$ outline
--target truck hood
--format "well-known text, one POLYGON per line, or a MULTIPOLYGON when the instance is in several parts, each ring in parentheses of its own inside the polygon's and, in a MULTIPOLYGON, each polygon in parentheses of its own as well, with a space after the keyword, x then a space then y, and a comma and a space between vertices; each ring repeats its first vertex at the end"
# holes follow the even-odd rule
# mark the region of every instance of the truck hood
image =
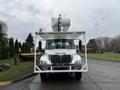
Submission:
POLYGON ((54 49, 52 50, 45 50, 45 54, 46 54, 50 55, 49 54, 53 55, 57 55, 61 54, 62 56, 62 54, 67 55, 72 55, 76 54, 76 49, 54 49))

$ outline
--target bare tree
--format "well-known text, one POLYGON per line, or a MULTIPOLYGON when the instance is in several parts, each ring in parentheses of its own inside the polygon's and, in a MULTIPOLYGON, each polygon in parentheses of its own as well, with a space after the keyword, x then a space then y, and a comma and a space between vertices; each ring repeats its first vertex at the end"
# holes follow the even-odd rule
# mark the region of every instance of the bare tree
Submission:
POLYGON ((112 52, 116 53, 119 52, 120 54, 120 35, 119 35, 115 37, 114 37, 111 42, 111 46, 112 52))
POLYGON ((104 51, 110 51, 110 44, 111 38, 107 37, 105 37, 104 36, 103 41, 104 46, 103 47, 104 51))

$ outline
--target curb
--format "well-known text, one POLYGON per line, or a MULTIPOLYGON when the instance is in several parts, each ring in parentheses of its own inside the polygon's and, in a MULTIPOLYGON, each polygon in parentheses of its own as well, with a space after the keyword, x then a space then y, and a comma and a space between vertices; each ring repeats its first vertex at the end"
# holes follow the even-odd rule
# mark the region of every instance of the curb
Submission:
POLYGON ((13 82, 9 81, 6 81, 4 82, 0 82, 0 87, 4 86, 9 85, 13 82))
POLYGON ((26 75, 18 78, 10 82, 15 83, 16 83, 23 80, 33 76, 38 75, 36 73, 32 73, 27 75, 26 75))
POLYGON ((11 81, 0 82, 0 87, 5 86, 11 85, 11 84, 19 82, 23 80, 31 77, 37 75, 37 73, 33 73, 23 76, 11 81))

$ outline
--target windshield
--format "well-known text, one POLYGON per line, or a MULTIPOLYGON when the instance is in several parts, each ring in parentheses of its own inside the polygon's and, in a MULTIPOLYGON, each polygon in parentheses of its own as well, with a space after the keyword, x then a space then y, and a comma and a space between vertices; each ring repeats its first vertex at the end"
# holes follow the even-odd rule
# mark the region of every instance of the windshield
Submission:
POLYGON ((74 41, 70 39, 56 39, 52 40, 47 40, 46 47, 46 49, 74 49, 75 48, 74 41))

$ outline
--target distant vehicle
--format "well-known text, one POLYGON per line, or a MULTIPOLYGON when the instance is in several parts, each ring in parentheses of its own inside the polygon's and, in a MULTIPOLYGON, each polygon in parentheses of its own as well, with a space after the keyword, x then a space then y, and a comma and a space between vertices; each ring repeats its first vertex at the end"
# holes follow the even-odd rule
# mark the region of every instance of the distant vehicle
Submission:
MULTIPOLYGON (((86 72, 88 71, 87 60, 87 53, 86 42, 84 43, 85 45, 85 58, 82 59, 79 52, 78 54, 77 52, 78 48, 77 50, 75 43, 75 40, 79 41, 82 38, 78 38, 83 35, 85 40, 85 33, 84 31, 74 32, 68 32, 68 29, 70 25, 70 20, 68 19, 62 19, 60 14, 58 19, 53 18, 55 19, 52 22, 52 24, 53 32, 36 32, 35 43, 35 48, 37 48, 38 35, 39 36, 41 37, 40 41, 41 41, 45 40, 46 42, 45 52, 40 58, 39 63, 37 63, 36 51, 35 49, 34 66, 34 72, 36 73, 40 73, 41 80, 43 81, 47 79, 47 75, 50 73, 65 73, 63 72, 70 73, 74 73, 75 78, 76 80, 80 80, 82 76, 82 72, 86 72)), ((80 46, 79 48, 81 48, 80 46)))

